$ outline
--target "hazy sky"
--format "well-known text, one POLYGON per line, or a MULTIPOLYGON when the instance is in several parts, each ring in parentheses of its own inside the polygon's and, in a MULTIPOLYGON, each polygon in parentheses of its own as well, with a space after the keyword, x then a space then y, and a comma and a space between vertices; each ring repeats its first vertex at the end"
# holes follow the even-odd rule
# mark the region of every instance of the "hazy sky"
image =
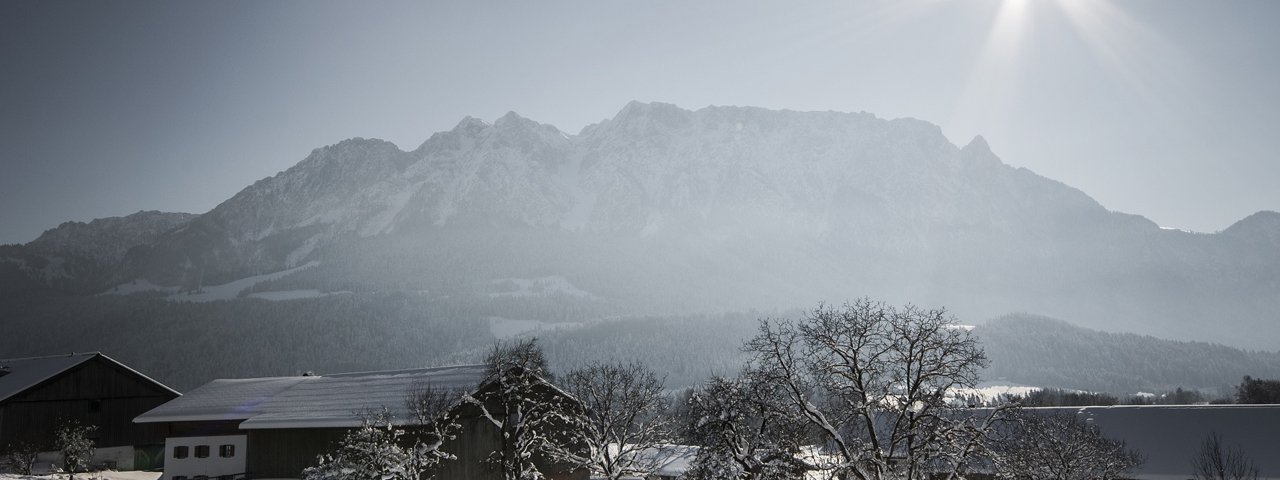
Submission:
POLYGON ((0 243, 27 242, 58 223, 151 210, 205 212, 253 182, 294 165, 314 148, 356 136, 384 138, 408 150, 468 115, 491 120, 510 110, 573 133, 615 113, 631 100, 670 102, 691 109, 712 105, 745 105, 802 110, 868 111, 884 118, 914 117, 936 123, 959 146, 981 133, 1003 160, 1079 188, 1111 209, 1143 215, 1164 226, 1200 231, 1217 231, 1258 209, 1280 210, 1280 133, 1280 2, 1024 0, 888 2, 643 1, 379 2, 3 1, 0 12, 0 243))

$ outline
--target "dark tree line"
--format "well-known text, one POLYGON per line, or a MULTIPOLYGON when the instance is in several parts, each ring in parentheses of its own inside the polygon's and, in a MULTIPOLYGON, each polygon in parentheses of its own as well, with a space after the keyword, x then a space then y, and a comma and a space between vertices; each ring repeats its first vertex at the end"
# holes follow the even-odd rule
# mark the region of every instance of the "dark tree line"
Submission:
POLYGON ((1244 376, 1241 383, 1237 386, 1235 398, 1237 403, 1246 404, 1276 404, 1280 403, 1280 380, 1272 380, 1256 379, 1249 376, 1244 376))
MULTIPOLYGON (((1074 451, 1094 461, 1074 460, 1055 468, 1056 479, 1113 478, 1137 465, 1138 457, 1121 443, 1105 439, 1098 431, 1071 418, 1048 418, 1020 413, 1014 403, 980 410, 961 406, 950 399, 948 389, 974 386, 986 356, 968 330, 953 327, 945 312, 861 300, 839 307, 822 306, 797 320, 761 320, 758 332, 741 346, 749 361, 737 374, 716 376, 699 386, 673 395, 653 369, 640 362, 596 362, 554 376, 539 342, 532 338, 497 344, 488 354, 486 387, 462 396, 455 405, 471 409, 501 433, 502 445, 489 456, 487 463, 509 480, 538 479, 557 472, 587 468, 595 475, 612 479, 646 474, 685 451, 673 444, 698 447, 686 479, 796 479, 815 474, 846 480, 957 478, 988 470, 1010 479, 1046 479, 1035 460, 1074 451), (553 377, 572 397, 546 395, 553 377)), ((393 444, 403 444, 387 423, 373 422, 353 432, 353 459, 393 444)), ((402 466, 418 450, 395 450, 402 466)), ((418 396, 429 405, 445 405, 444 397, 418 396)), ((331 466, 340 456, 330 456, 313 471, 319 479, 327 460, 331 466)), ((439 425, 441 408, 428 408, 439 425)), ((429 479, 429 471, 402 478, 429 479)), ((435 456, 426 463, 450 461, 446 456, 435 456)), ((414 445, 438 446, 439 442, 418 442, 414 445)), ((446 439, 449 430, 430 438, 446 439)))

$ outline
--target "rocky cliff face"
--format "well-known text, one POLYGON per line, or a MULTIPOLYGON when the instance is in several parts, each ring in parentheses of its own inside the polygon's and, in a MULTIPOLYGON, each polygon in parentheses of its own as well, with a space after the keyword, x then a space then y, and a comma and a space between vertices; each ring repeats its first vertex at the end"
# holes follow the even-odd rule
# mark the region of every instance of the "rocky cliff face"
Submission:
MULTIPOLYGON (((572 135, 511 113, 491 123, 469 118, 407 152, 381 140, 353 139, 316 150, 294 167, 250 186, 203 216, 174 223, 155 236, 133 238, 102 256, 117 269, 111 280, 142 278, 154 284, 193 289, 319 261, 320 266, 292 282, 298 287, 356 289, 439 288, 440 284, 482 286, 495 279, 559 276, 623 309, 714 310, 803 305, 864 295, 954 307, 958 313, 979 317, 1023 310, 1053 315, 1087 325, 1107 324, 1140 332, 1203 325, 1208 316, 1227 317, 1253 329, 1275 315, 1280 274, 1280 214, 1261 212, 1216 235, 1162 230, 1142 217, 1110 211, 1076 189, 1001 162, 980 136, 961 148, 950 143, 936 126, 914 119, 885 120, 866 113, 772 111, 758 108, 712 107, 691 111, 665 104, 632 102, 612 118, 572 135)), ((1220 329, 1195 328, 1187 333, 1218 334, 1220 329)))

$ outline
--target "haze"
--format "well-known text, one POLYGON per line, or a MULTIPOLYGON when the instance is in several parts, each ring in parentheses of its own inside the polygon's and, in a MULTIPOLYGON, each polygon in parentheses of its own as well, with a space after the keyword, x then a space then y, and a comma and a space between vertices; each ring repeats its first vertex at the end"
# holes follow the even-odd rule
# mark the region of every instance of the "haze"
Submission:
POLYGON ((409 150, 468 115, 491 120, 511 110, 571 133, 615 113, 630 100, 671 102, 689 109, 710 105, 744 105, 801 110, 867 111, 886 118, 913 117, 936 123, 959 146, 981 133, 1004 160, 1081 189, 1111 209, 1144 215, 1165 227, 1214 232, 1255 211, 1280 208, 1280 167, 1272 146, 1279 85, 1280 4, 1272 2, 1069 2, 1008 0, 952 2, 824 2, 808 4, 741 2, 519 2, 492 4, 469 2, 6 2, 0 5, 0 138, 4 176, 0 174, 0 243, 24 243, 61 222, 127 214, 140 210, 204 212, 253 182, 292 166, 314 148, 356 136, 386 138, 409 150))

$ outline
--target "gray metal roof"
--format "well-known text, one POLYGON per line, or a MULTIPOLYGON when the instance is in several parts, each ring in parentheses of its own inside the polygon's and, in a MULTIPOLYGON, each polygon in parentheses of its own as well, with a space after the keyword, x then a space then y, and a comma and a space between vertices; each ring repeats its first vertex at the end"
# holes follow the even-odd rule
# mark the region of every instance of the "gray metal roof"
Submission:
POLYGON ((142 414, 134 419, 135 423, 169 422, 176 421, 204 421, 245 420, 263 412, 263 407, 273 396, 298 383, 319 378, 320 377, 295 376, 242 379, 222 379, 214 380, 179 397, 142 414))
POLYGON ((239 420, 241 429, 348 427, 359 426, 362 412, 387 408, 397 423, 404 423, 411 418, 405 400, 415 388, 428 385, 440 389, 470 392, 476 388, 484 377, 485 365, 465 365, 422 369, 336 374, 328 375, 215 380, 134 419, 138 423, 189 421, 239 420))
POLYGON ((0 375, 0 403, 14 396, 95 358, 101 358, 143 379, 177 395, 177 392, 161 383, 99 352, 88 352, 61 355, 7 359, 0 359, 0 371, 7 372, 0 375))
POLYGON ((1221 435, 1223 446, 1237 448, 1255 462, 1260 471, 1259 478, 1280 478, 1280 409, 1280 405, 1182 405, 1178 406, 1120 406, 1027 408, 1031 411, 1073 413, 1088 422, 1096 425, 1105 436, 1125 441, 1128 446, 1139 451, 1145 458, 1144 464, 1133 473, 1139 479, 1162 480, 1183 480, 1191 478, 1191 459, 1198 453, 1205 438, 1211 431, 1221 435))

